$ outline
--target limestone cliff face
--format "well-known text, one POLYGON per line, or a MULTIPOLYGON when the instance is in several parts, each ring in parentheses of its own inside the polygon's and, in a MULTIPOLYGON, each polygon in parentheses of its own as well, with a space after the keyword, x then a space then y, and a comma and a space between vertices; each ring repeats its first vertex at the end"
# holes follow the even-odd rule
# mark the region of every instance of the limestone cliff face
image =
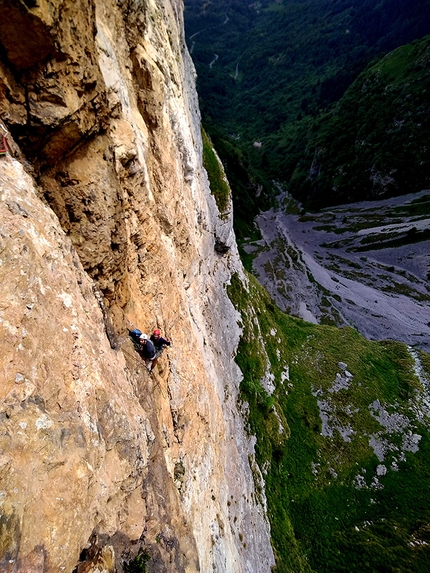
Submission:
POLYGON ((229 215, 220 217, 202 165, 199 117, 193 71, 183 38, 182 3, 175 0, 4 0, 0 2, 0 120, 8 132, 9 154, 0 158, 0 348, 0 570, 12 573, 122 571, 138 552, 148 559, 147 570, 169 572, 268 572, 274 560, 261 495, 256 496, 253 477, 258 478, 258 468, 252 468, 252 442, 245 433, 237 399, 240 373, 233 360, 240 333, 236 314, 225 292, 231 273, 242 272, 229 215), (173 342, 150 377, 128 338, 130 322, 148 333, 157 325, 173 342), (217 238, 231 247, 223 256, 213 249, 217 238))

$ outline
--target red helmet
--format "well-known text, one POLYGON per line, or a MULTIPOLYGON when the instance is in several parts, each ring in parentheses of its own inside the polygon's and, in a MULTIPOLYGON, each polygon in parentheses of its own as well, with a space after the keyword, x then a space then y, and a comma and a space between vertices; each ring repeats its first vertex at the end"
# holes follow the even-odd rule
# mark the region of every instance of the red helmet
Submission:
POLYGON ((153 332, 154 335, 161 335, 161 331, 159 329, 155 329, 153 332))

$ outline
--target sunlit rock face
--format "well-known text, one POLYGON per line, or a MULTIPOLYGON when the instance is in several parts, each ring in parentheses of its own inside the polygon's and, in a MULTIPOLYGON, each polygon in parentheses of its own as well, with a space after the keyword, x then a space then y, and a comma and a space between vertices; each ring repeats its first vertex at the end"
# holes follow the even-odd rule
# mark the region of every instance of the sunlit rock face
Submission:
POLYGON ((194 86, 194 71, 184 44, 181 2, 134 0, 9 0, 0 2, 0 120, 8 132, 9 152, 0 158, 0 394, 0 570, 12 573, 121 571, 139 552, 149 571, 178 572, 267 572, 274 563, 262 494, 255 495, 252 442, 245 434, 237 400, 240 372, 233 360, 240 333, 236 314, 225 291, 232 272, 242 273, 229 214, 219 214, 202 166, 198 104, 194 86), (173 341, 150 376, 134 349, 127 331, 135 326, 148 333, 156 326, 173 341), (230 247, 224 254, 214 250, 217 240, 230 247))

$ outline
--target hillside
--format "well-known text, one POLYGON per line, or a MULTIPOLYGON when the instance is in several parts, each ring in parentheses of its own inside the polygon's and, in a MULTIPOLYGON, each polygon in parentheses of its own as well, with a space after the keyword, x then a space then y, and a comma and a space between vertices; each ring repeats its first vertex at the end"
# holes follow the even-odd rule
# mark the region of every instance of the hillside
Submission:
MULTIPOLYGON (((246 219, 246 209, 241 206, 255 203, 265 209, 269 197, 274 194, 270 182, 273 178, 288 185, 292 179, 290 191, 301 197, 307 196, 304 172, 309 170, 309 160, 303 169, 302 157, 314 143, 315 132, 320 129, 320 119, 331 109, 371 61, 400 46, 430 33, 430 5, 428 0, 368 2, 355 3, 349 0, 327 1, 308 0, 303 2, 265 0, 257 3, 240 0, 229 2, 202 2, 198 0, 187 0, 185 15, 188 43, 198 74, 198 88, 205 127, 214 138, 231 180, 238 209, 235 217, 246 219), (239 153, 231 148, 241 151, 243 165, 250 174, 249 182, 242 174, 242 186, 229 172, 229 165, 239 153), (256 195, 257 186, 251 183, 256 180, 265 188, 256 195), (296 176, 301 180, 298 188, 296 176)), ((366 129, 365 118, 377 110, 367 109, 363 99, 363 118, 359 116, 357 130, 366 129)), ((426 106, 426 98, 416 88, 410 106, 426 106)), ((328 202, 333 202, 333 195, 325 184, 319 196, 329 192, 328 202)), ((372 169, 374 159, 366 157, 366 168, 372 169)), ((415 175, 417 183, 426 184, 420 172, 415 175)), ((398 182, 402 190, 410 182, 407 178, 398 182)), ((330 132, 332 138, 340 139, 340 133, 330 132)), ((393 157, 402 140, 399 134, 393 157)), ((355 152, 349 146, 343 152, 355 152)), ((379 130, 373 138, 382 137, 379 130)), ((344 192, 340 203, 348 196, 344 192)), ((356 191, 350 194, 357 200, 356 191)), ((350 143, 342 139, 342 146, 350 143)), ((257 213, 258 205, 252 212, 257 213)))
POLYGON ((427 150, 430 128, 430 99, 427 95, 430 91, 430 35, 423 39, 397 49, 366 69, 357 79, 330 113, 320 119, 310 130, 306 147, 307 151, 297 164, 289 187, 292 193, 307 204, 315 206, 345 203, 357 200, 370 199, 416 192, 430 187, 430 165, 427 150))
POLYGON ((237 361, 244 375, 240 388, 242 397, 249 406, 249 431, 257 436, 256 459, 264 477, 272 539, 277 560, 276 573, 369 573, 377 571, 419 573, 429 570, 430 475, 428 462, 430 453, 430 411, 429 407, 430 367, 429 355, 393 341, 369 342, 350 327, 317 326, 282 314, 251 274, 246 281, 234 276, 228 293, 241 314, 243 334, 238 350, 237 361))

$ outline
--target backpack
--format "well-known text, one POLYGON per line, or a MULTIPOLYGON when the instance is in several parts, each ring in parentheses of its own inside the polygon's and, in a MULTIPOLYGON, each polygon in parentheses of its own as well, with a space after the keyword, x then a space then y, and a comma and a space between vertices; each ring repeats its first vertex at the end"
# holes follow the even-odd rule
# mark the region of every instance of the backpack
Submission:
POLYGON ((129 330, 129 335, 134 345, 140 347, 140 337, 142 334, 142 333, 139 329, 135 329, 133 330, 129 330))

